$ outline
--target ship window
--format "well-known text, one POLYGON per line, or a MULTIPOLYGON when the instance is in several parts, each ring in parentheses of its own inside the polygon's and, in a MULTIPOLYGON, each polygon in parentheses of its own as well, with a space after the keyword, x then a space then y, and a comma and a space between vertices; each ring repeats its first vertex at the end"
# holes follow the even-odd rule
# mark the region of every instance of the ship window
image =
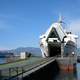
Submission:
POLYGON ((58 38, 59 40, 59 37, 55 29, 53 28, 49 36, 49 38, 58 38))
POLYGON ((54 31, 52 32, 51 33, 49 37, 50 38, 57 38, 57 33, 56 35, 54 31))

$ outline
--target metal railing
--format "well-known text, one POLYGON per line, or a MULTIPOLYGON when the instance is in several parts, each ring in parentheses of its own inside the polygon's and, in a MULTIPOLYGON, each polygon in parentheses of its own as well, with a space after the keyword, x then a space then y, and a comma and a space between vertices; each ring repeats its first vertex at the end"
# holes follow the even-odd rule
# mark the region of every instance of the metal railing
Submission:
POLYGON ((0 71, 0 80, 22 80, 23 78, 24 73, 25 73, 35 68, 40 66, 41 65, 42 65, 51 60, 54 59, 53 57, 51 58, 45 58, 32 63, 27 65, 28 64, 16 67, 13 66, 13 67, 2 69, 0 71))

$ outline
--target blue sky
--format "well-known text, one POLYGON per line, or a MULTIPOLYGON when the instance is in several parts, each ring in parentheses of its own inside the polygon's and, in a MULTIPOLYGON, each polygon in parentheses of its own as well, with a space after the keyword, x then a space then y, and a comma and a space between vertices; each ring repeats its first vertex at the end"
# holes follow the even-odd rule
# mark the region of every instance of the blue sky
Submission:
POLYGON ((67 26, 69 27, 65 27, 68 28, 73 32, 79 35, 80 35, 79 30, 80 32, 80 0, 0 0, 0 49, 10 49, 20 47, 39 47, 39 36, 46 31, 49 26, 54 22, 58 20, 58 17, 60 13, 63 15, 64 22, 69 25, 67 26))

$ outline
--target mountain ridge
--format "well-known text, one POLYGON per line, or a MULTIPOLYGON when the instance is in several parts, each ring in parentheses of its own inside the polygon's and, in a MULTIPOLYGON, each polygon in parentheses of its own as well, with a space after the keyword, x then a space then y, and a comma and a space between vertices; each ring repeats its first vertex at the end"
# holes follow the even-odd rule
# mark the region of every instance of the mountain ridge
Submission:
POLYGON ((0 51, 0 53, 4 53, 2 54, 7 53, 5 54, 10 53, 14 53, 14 55, 20 55, 21 52, 28 52, 35 56, 41 56, 41 52, 40 48, 30 47, 17 47, 19 48, 8 50, 0 51))

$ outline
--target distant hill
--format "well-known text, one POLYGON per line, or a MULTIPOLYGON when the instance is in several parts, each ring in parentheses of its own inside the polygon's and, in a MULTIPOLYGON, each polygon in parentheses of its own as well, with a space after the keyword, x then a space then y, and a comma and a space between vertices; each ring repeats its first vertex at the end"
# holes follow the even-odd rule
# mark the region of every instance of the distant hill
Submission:
POLYGON ((19 47, 19 48, 11 50, 7 51, 9 52, 12 53, 19 55, 17 54, 20 54, 20 52, 29 52, 33 54, 35 56, 41 56, 41 52, 40 48, 28 47, 19 47))
POLYGON ((4 53, 4 55, 8 53, 15 53, 13 54, 18 55, 22 52, 28 52, 35 56, 41 56, 41 52, 40 48, 28 47, 20 47, 15 49, 3 51, 0 52, 2 56, 4 53))
MULTIPOLYGON (((20 48, 12 49, 13 50, 0 51, 0 56, 1 56, 5 57, 4 56, 9 54, 7 53, 15 53, 13 54, 18 55, 22 52, 28 52, 35 56, 42 56, 41 53, 41 52, 40 48, 28 47, 18 47, 20 48)), ((80 55, 80 48, 78 48, 77 51, 77 55, 80 55)))
POLYGON ((8 55, 13 55, 13 53, 8 53, 8 51, 0 51, 0 58, 4 58, 10 56, 8 55))

